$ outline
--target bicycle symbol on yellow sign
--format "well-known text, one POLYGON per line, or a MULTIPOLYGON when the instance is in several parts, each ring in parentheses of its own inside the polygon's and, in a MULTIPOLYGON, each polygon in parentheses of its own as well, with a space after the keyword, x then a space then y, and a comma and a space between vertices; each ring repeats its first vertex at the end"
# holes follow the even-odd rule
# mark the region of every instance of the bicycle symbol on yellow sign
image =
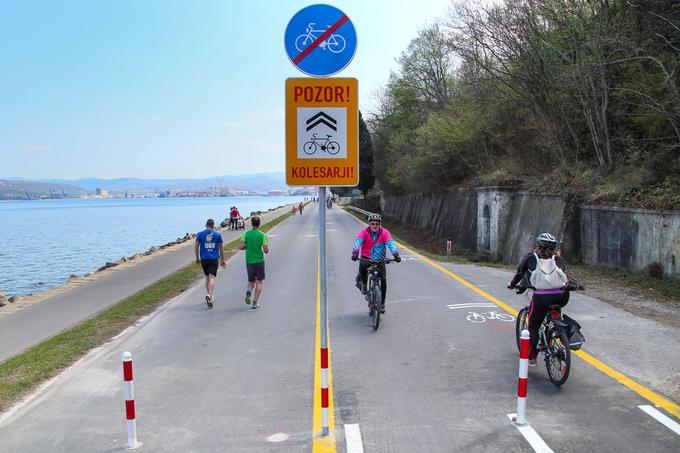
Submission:
MULTIPOLYGON (((315 29, 314 28, 315 23, 311 22, 306 28, 306 32, 298 36, 295 41, 295 46, 298 51, 301 52, 309 45, 315 41, 317 38, 327 30, 315 29)), ((346 48, 346 40, 342 35, 336 34, 332 34, 318 46, 324 50, 328 50, 333 53, 340 53, 346 48)), ((327 26, 328 29, 331 26, 327 26)))
POLYGON ((319 149, 333 155, 337 154, 340 150, 340 146, 336 141, 330 141, 331 135, 326 135, 326 139, 318 139, 316 133, 313 133, 311 140, 306 142, 303 146, 303 151, 308 155, 312 155, 319 149))

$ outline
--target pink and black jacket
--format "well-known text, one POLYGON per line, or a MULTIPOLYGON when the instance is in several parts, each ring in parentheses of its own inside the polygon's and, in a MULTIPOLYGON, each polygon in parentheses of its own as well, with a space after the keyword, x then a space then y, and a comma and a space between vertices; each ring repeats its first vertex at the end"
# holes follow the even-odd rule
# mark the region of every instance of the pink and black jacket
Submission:
POLYGON ((388 230, 381 227, 375 235, 370 229, 370 227, 366 227, 360 231, 353 245, 352 254, 360 254, 362 258, 374 260, 378 261, 384 259, 388 247, 392 255, 398 254, 397 247, 388 230))

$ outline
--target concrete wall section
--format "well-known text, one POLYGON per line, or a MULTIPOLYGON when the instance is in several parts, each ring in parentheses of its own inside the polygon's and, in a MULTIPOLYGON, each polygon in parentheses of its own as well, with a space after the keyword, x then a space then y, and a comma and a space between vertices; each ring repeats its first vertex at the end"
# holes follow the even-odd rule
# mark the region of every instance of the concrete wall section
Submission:
POLYGON ((477 243, 479 244, 478 251, 480 255, 486 256, 493 260, 503 260, 503 240, 506 235, 510 218, 513 214, 511 207, 514 193, 514 190, 501 187, 486 187, 477 189, 477 243))
MULTIPOLYGON (((499 259, 505 262, 518 263, 528 253, 534 249, 536 236, 544 232, 548 232, 554 235, 560 242, 563 238, 565 200, 562 196, 554 195, 544 195, 519 192, 514 195, 511 207, 511 214, 509 218, 509 225, 501 241, 501 246, 499 252, 499 259)), ((563 253, 567 259, 573 254, 563 246, 563 253)))
POLYGON ((474 193, 461 193, 437 194, 428 196, 418 195, 410 195, 394 197, 387 197, 382 200, 382 210, 385 215, 405 224, 409 224, 416 228, 433 233, 444 240, 451 239, 455 247, 475 252, 477 248, 477 198, 474 193))
POLYGON ((645 271, 651 264, 660 263, 665 276, 680 279, 680 212, 663 212, 611 207, 582 206, 574 209, 570 208, 565 197, 560 195, 519 192, 503 187, 478 188, 474 193, 460 193, 388 197, 381 200, 381 207, 384 214, 402 223, 409 224, 422 231, 433 233, 440 238, 452 240, 456 247, 477 253, 481 256, 508 263, 518 263, 524 255, 533 249, 537 235, 543 232, 549 232, 562 242, 562 254, 568 261, 635 271, 645 271))
POLYGON ((658 263, 662 266, 664 275, 680 279, 680 213, 676 212, 662 213, 653 211, 607 207, 583 206, 581 210, 581 219, 580 226, 583 263, 639 271, 646 269, 650 264, 658 263))

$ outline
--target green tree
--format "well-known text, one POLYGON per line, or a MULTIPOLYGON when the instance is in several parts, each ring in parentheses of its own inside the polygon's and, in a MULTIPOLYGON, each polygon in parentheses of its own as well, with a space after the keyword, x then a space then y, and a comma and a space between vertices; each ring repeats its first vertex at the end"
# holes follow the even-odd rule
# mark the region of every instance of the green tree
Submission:
POLYGON ((369 190, 375 186, 375 178, 373 170, 374 164, 374 154, 372 141, 370 132, 363 118, 363 115, 359 111, 359 183, 357 187, 363 194, 365 199, 367 198, 369 190))

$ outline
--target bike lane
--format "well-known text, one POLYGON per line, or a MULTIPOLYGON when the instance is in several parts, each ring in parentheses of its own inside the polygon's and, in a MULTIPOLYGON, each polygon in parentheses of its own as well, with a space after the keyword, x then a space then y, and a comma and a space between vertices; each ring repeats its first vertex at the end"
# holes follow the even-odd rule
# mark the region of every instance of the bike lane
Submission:
MULTIPOLYGON (((366 451, 533 451, 506 415, 515 411, 518 360, 514 337, 514 321, 508 321, 506 312, 444 273, 402 249, 403 263, 388 265, 388 309, 377 333, 371 328, 365 301, 352 283, 358 266, 349 260, 351 244, 361 224, 345 213, 337 212, 328 218, 336 231, 329 234, 329 305, 332 340, 336 426, 339 431, 345 424, 359 424, 366 451), (503 318, 474 322, 467 319, 474 313, 481 317, 503 318)), ((575 357, 570 378, 562 389, 549 382, 543 361, 530 370, 527 419, 554 451, 669 451, 678 448, 678 436, 636 407, 649 402, 575 357)))

